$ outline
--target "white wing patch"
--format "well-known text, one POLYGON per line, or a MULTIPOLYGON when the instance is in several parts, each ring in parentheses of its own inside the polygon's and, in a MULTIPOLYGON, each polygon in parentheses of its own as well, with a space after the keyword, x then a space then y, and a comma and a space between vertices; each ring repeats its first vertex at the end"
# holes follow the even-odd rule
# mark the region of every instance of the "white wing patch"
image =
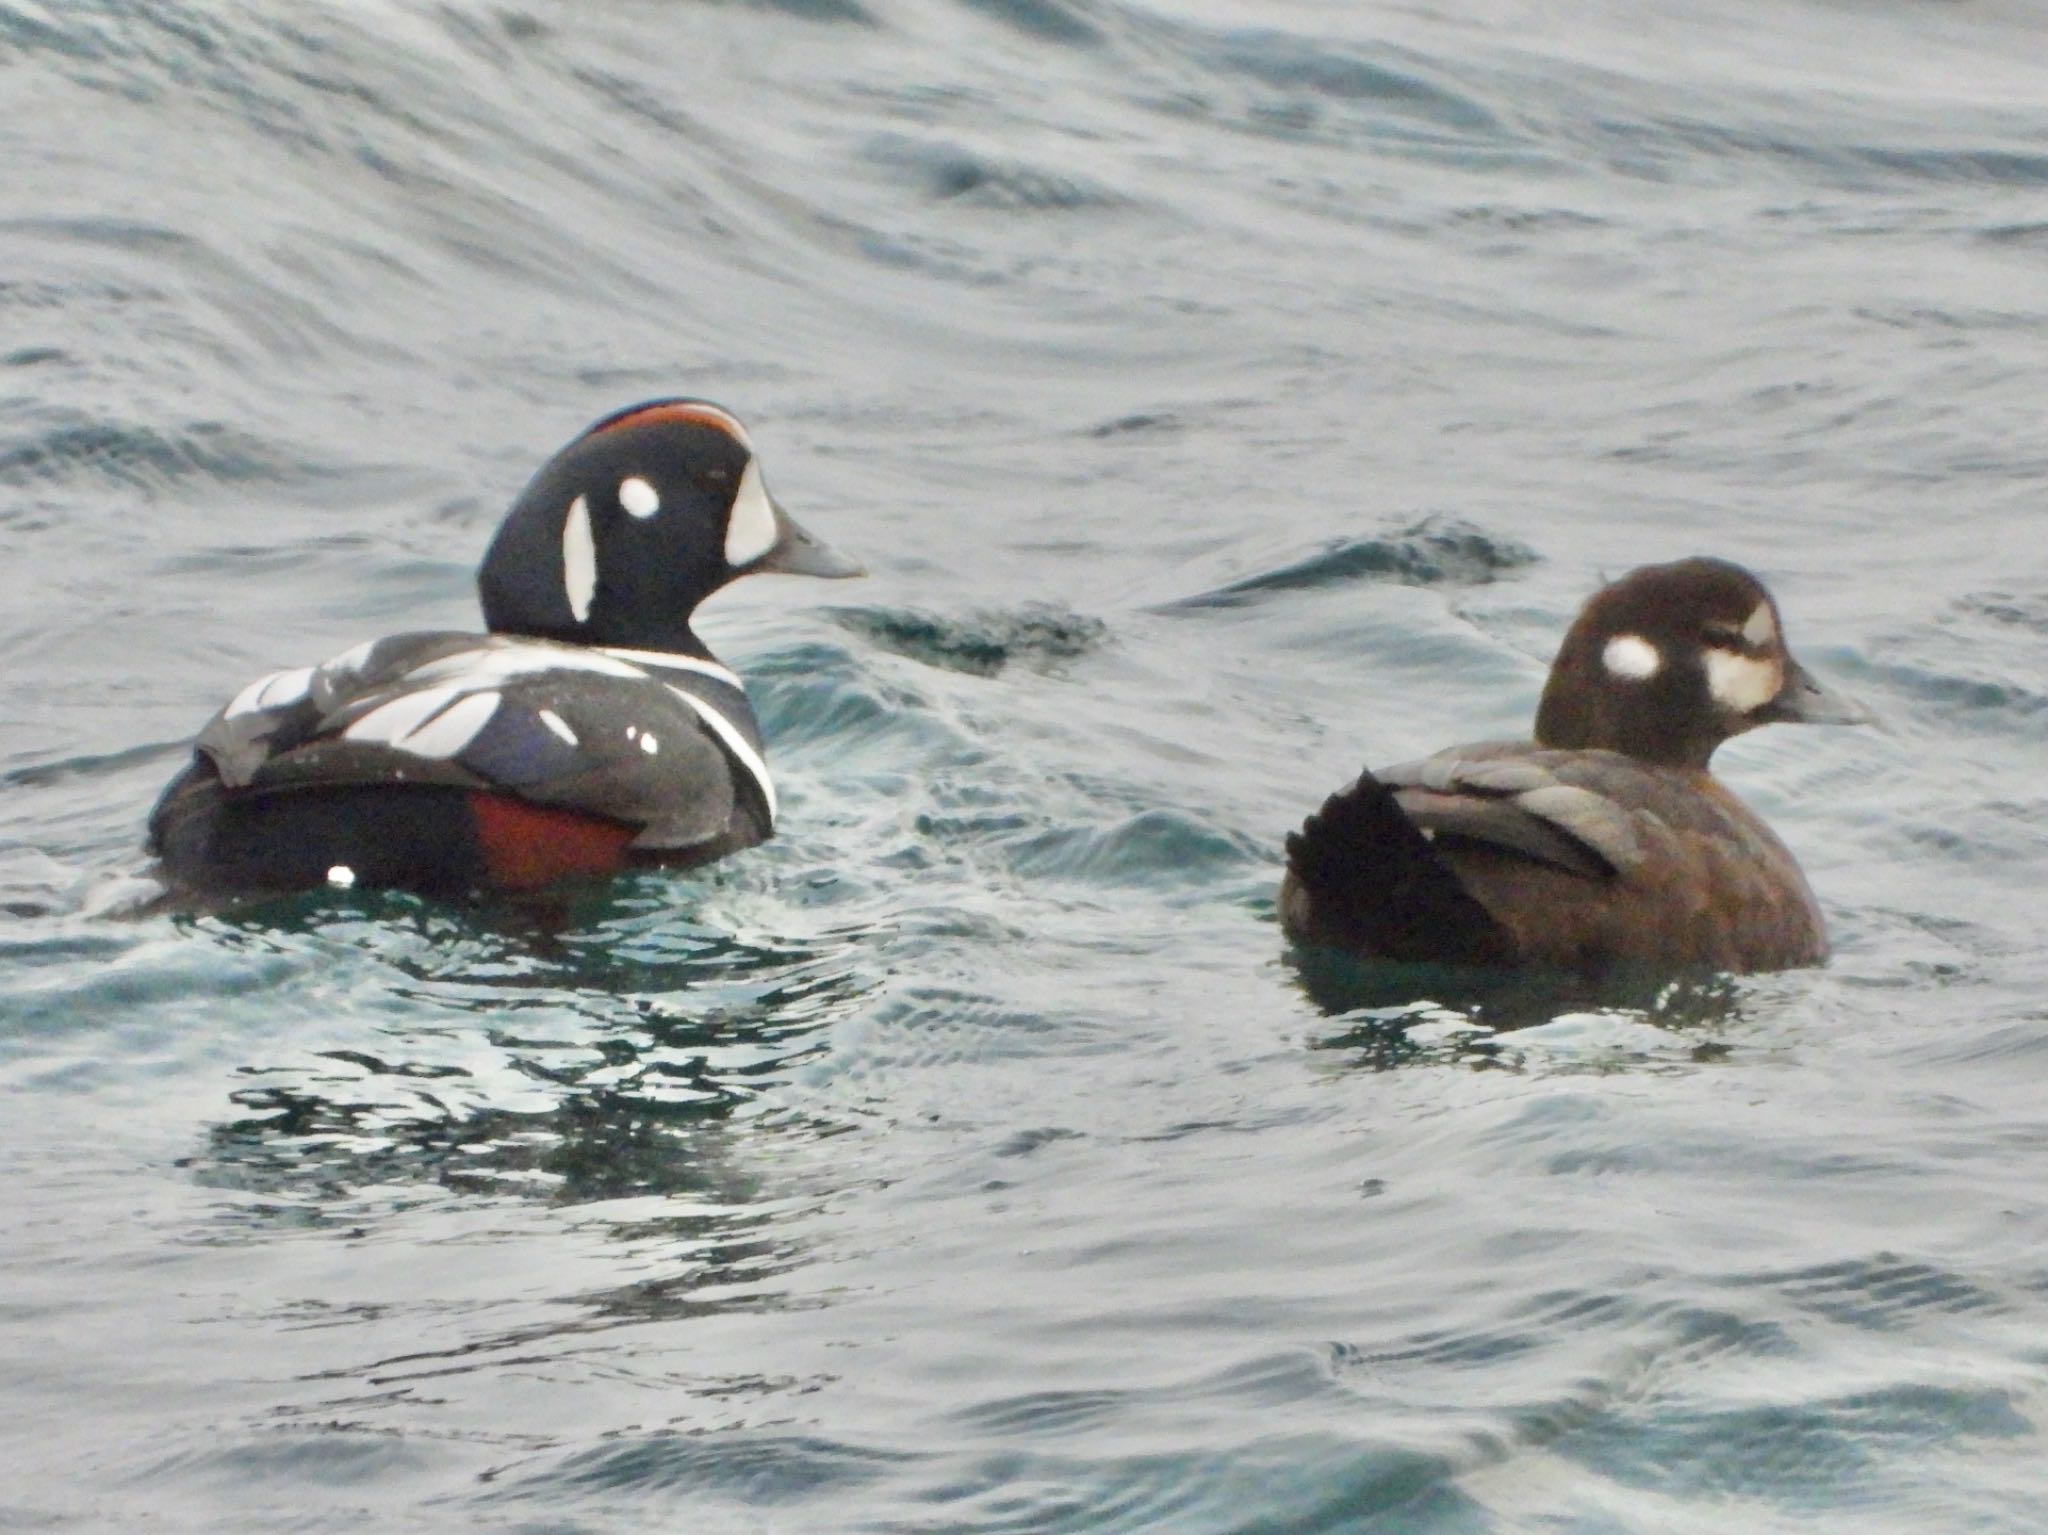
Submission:
POLYGON ((414 755, 442 759, 454 758, 481 731, 498 709, 502 695, 494 690, 467 694, 426 723, 412 730, 391 744, 414 755))
POLYGON ((773 506, 763 486, 756 461, 750 460, 742 476, 730 510, 724 552, 727 565, 736 569, 749 564, 766 554, 779 539, 779 529, 773 506))
POLYGON ((343 731, 343 739, 383 744, 418 756, 441 759, 453 758, 483 729, 498 708, 502 695, 495 691, 466 692, 456 686, 442 686, 402 695, 366 713, 343 731))
POLYGON ((618 487, 617 498, 622 508, 636 519, 645 519, 659 512, 661 505, 659 494, 653 485, 644 478, 633 476, 623 480, 618 487))
POLYGON ((565 518, 562 539, 564 589, 572 614, 579 623, 587 620, 597 585, 596 554, 586 498, 580 495, 571 503, 565 518))
POLYGON ((1719 647, 1709 647, 1704 656, 1710 694, 1724 707, 1737 714, 1751 713, 1777 696, 1783 685, 1783 670, 1776 660, 1749 657, 1719 647))
POLYGON ((224 711, 224 717, 233 718, 267 709, 280 708, 296 702, 307 694, 314 669, 309 666, 269 674, 249 684, 237 694, 224 711))
POLYGON ((1652 677, 1661 669, 1663 658, 1656 646, 1641 636, 1633 634, 1620 634, 1609 640, 1601 653, 1603 665, 1612 676, 1629 681, 1643 681, 1652 677))
POLYGON ((536 711, 536 718, 550 731, 566 744, 572 747, 579 745, 580 740, 573 728, 554 711, 545 707, 536 711))

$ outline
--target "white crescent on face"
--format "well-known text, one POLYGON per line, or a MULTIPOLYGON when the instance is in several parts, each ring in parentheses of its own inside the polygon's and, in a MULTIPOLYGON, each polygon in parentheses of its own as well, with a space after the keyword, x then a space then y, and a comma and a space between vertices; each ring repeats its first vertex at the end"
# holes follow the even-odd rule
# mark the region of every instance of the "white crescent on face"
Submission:
POLYGON ((737 569, 751 563, 766 554, 777 542, 779 530, 773 508, 759 474, 757 461, 750 459, 735 494, 728 521, 724 552, 728 566, 737 569))

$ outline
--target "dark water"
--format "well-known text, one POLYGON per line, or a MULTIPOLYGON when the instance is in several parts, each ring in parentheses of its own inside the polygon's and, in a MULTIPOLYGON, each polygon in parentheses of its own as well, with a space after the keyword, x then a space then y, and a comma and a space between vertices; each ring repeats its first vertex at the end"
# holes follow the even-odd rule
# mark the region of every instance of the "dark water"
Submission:
POLYGON ((1 1406, 6 1528, 315 1531, 2036 1531, 2048 1492, 2048 973, 2040 895, 2048 876, 2048 430, 2048 20, 2022 3, 1134 4, 1103 0, 449 0, 0 0, 0 556, 1 1406), (709 395, 747 418, 781 499, 876 573, 859 589, 761 580, 717 601, 704 631, 753 682, 785 800, 782 840, 700 875, 627 881, 546 931, 514 914, 334 895, 227 917, 136 919, 141 816, 204 715, 247 678, 393 629, 471 623, 470 571, 505 500, 544 455, 601 412, 664 391, 709 395), (1720 761, 1805 860, 1837 932, 1835 964, 1497 1032, 1451 1008, 1323 1011, 1283 952, 1271 906, 1284 830, 1359 765, 1524 726, 1560 626, 1600 573, 1701 550, 1745 560, 1772 579, 1807 661, 1883 714, 1881 731, 1764 731, 1720 761))

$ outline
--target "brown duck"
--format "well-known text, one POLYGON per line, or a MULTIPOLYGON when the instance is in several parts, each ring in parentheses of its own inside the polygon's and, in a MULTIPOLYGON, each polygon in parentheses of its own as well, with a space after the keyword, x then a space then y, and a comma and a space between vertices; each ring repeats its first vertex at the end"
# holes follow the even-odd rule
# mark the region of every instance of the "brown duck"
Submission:
POLYGON ((1289 836, 1279 911, 1291 937, 1383 960, 1600 974, 1647 970, 1765 971, 1821 963, 1829 951, 1823 916, 1798 864, 1780 840, 1708 770, 1721 742, 1767 722, 1867 723, 1866 711, 1817 682, 1786 649, 1777 605, 1754 575, 1723 559, 1695 558, 1637 569, 1593 595, 1566 634, 1542 696, 1532 742, 1490 742, 1451 748, 1419 761, 1362 775, 1289 836))

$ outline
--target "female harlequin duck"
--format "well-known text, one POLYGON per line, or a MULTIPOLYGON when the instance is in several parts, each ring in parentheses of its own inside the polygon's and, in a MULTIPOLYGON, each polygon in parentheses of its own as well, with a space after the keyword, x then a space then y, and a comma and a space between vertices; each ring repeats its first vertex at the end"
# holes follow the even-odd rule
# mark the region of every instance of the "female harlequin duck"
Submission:
POLYGON ((698 603, 739 575, 768 571, 843 578, 861 569, 796 526, 768 495, 746 431, 727 411, 702 401, 665 398, 599 420, 542 468, 516 500, 488 550, 478 577, 487 634, 418 631, 367 642, 320 665, 277 672, 245 686, 198 735, 192 762, 167 788, 149 818, 149 844, 174 890, 218 894, 360 884, 445 894, 474 889, 524 890, 643 863, 696 865, 770 837, 777 806, 758 727, 739 678, 714 659, 690 627, 698 603))
POLYGON ((1870 718, 1860 707, 1822 687, 1785 649, 1776 603, 1751 574, 1724 560, 1697 558, 1638 569, 1593 595, 1564 638, 1540 702, 1533 742, 1495 742, 1452 748, 1417 762, 1359 777, 1289 837, 1280 915, 1291 937, 1388 960, 1561 970, 1585 974, 1702 969, 1748 972, 1818 964, 1828 955, 1824 921, 1806 880, 1786 847, 1707 770, 1711 754, 1726 739, 1767 722, 1860 723, 1870 718))

